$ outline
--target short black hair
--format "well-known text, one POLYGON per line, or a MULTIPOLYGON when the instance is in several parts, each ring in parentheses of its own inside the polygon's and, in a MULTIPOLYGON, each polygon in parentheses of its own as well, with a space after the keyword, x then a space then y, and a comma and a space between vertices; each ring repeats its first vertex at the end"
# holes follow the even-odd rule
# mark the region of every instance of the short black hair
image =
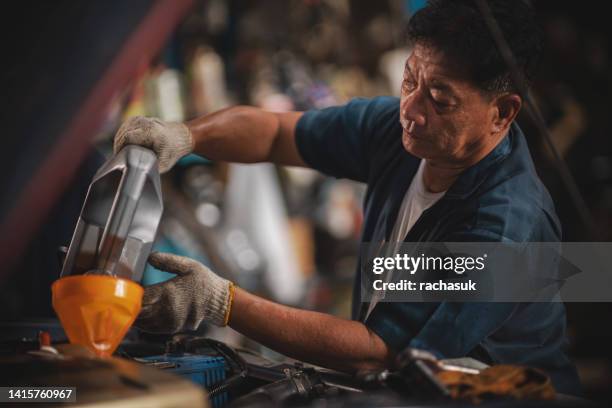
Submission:
MULTIPOLYGON (((408 22, 407 31, 407 38, 410 45, 420 44, 432 47, 448 56, 455 62, 466 68, 469 79, 482 90, 491 93, 518 92, 512 80, 510 71, 499 52, 475 0, 429 0, 427 5, 416 12, 408 22)), ((534 10, 526 0, 486 0, 495 19, 500 27, 505 39, 513 53, 524 78, 528 85, 533 78, 542 47, 541 30, 536 22, 534 10)))

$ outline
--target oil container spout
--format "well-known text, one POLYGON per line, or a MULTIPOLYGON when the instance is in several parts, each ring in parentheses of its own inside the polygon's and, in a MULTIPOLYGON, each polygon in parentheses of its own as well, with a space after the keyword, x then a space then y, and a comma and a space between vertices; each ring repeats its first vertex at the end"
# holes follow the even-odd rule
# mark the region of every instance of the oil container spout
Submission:
POLYGON ((141 280, 148 256, 152 247, 163 210, 160 180, 155 153, 148 149, 133 145, 128 145, 109 160, 99 169, 92 181, 75 230, 62 270, 62 277, 90 273, 103 274, 132 280, 137 282, 141 280))

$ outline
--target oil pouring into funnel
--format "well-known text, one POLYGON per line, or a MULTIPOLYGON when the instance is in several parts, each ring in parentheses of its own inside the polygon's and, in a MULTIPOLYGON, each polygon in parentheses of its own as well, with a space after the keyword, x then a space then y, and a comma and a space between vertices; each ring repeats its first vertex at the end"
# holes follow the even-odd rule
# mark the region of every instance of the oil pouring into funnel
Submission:
POLYGON ((71 343, 84 345, 100 356, 110 356, 118 346, 140 311, 143 293, 140 283, 153 243, 163 210, 160 180, 156 155, 150 150, 136 145, 128 145, 111 158, 98 170, 91 183, 63 265, 61 277, 51 285, 53 306, 71 343))

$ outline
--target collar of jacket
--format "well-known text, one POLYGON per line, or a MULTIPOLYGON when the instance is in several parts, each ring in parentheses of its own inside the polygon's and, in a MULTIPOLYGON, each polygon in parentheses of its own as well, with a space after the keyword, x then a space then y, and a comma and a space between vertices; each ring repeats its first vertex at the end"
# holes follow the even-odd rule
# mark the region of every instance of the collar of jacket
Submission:
POLYGON ((514 122, 508 132, 491 152, 477 163, 466 170, 461 174, 445 194, 445 198, 450 199, 464 199, 472 194, 487 178, 488 174, 495 169, 496 165, 508 157, 512 149, 512 141, 517 126, 514 122))

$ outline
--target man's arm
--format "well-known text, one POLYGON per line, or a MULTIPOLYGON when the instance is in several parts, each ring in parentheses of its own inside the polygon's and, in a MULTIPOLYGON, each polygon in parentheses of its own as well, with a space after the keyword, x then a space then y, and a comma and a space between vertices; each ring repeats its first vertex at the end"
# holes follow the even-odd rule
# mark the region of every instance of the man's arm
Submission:
POLYGON ((270 348, 293 358, 345 372, 354 373, 360 370, 375 369, 389 366, 393 360, 393 354, 381 338, 360 322, 343 319, 326 314, 292 308, 263 299, 236 287, 230 316, 229 325, 236 330, 270 348))
MULTIPOLYGON (((272 349, 294 358, 330 368, 353 373, 359 370, 388 366, 392 360, 392 353, 381 338, 360 322, 341 319, 330 315, 288 307, 263 299, 237 288, 235 294, 229 324, 232 328, 272 349)), ((199 118, 187 123, 194 139, 194 152, 211 159, 246 163, 268 161, 283 165, 306 166, 297 149, 295 141, 295 127, 303 112, 276 113, 266 112, 254 107, 236 106, 199 118)))
POLYGON ((339 318, 326 314, 296 309, 265 300, 236 287, 231 283, 195 260, 173 254, 154 252, 149 256, 149 263, 157 269, 178 275, 169 280, 145 287, 141 312, 135 324, 142 330, 153 333, 173 333, 197 329, 203 321, 220 327, 228 324, 236 330, 268 347, 295 358, 330 368, 352 373, 362 370, 390 366, 394 355, 382 339, 362 323, 339 318))
POLYGON ((303 112, 272 113, 254 107, 244 106, 236 106, 228 108, 194 119, 186 124, 193 136, 194 152, 214 160, 248 163, 263 162, 271 162, 283 165, 298 166, 306 166, 297 149, 295 141, 295 127, 303 112))
POLYGON ((141 145, 152 150, 158 155, 160 173, 168 172, 180 158, 194 151, 213 160, 248 163, 269 162, 285 165, 310 167, 337 178, 346 178, 362 182, 368 182, 370 163, 377 150, 373 138, 384 128, 382 133, 388 133, 389 123, 396 123, 395 113, 399 102, 394 98, 376 98, 372 100, 356 99, 342 106, 304 112, 275 113, 248 106, 235 106, 200 117, 185 123, 163 121, 157 118, 133 117, 124 122, 115 135, 113 147, 115 154, 127 144, 141 145))
MULTIPOLYGON (((371 331, 362 323, 339 318, 326 314, 292 308, 263 299, 238 288, 236 288, 229 324, 232 328, 270 348, 294 358, 330 368, 352 373, 364 369, 372 369, 388 366, 392 360, 392 353, 380 337, 371 331)), ((187 123, 194 140, 194 152, 211 159, 246 163, 268 161, 283 165, 306 166, 297 149, 295 141, 295 127, 303 112, 276 113, 266 112, 254 107, 237 106, 204 116, 187 123)))

